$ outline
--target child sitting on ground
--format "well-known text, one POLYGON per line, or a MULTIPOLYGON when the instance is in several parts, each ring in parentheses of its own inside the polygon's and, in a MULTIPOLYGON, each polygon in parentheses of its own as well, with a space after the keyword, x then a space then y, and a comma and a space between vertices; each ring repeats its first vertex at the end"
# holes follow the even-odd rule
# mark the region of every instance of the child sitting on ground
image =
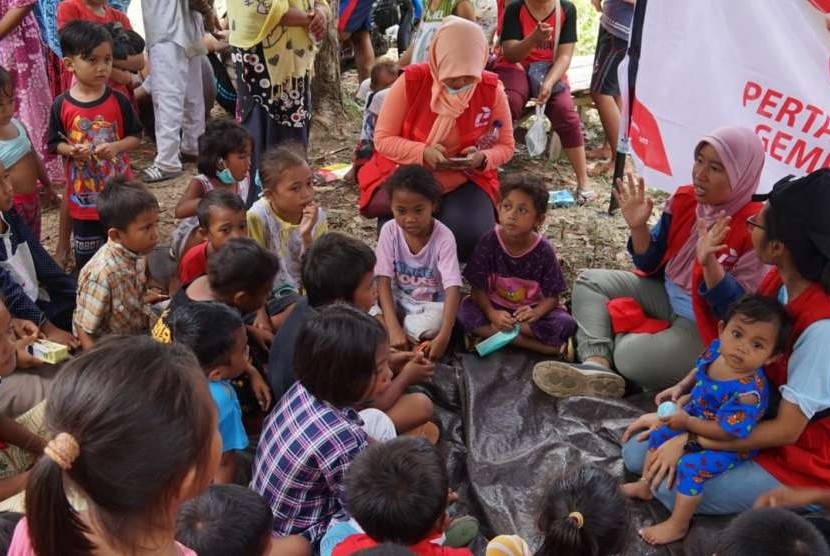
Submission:
POLYGON ((187 286, 194 280, 207 272, 207 260, 221 248, 228 239, 239 237, 248 237, 246 211, 243 201, 237 194, 221 189, 215 189, 203 197, 197 205, 196 216, 198 223, 198 227, 195 234, 201 241, 185 253, 180 260, 178 270, 179 285, 187 286))
POLYGON ((576 329, 576 321, 560 304, 559 296, 568 288, 553 247, 540 232, 548 205, 548 192, 538 178, 514 174, 504 180, 500 190, 501 202, 498 208, 499 225, 480 239, 464 271, 464 275, 471 285, 471 295, 463 300, 458 312, 458 319, 466 333, 478 338, 486 338, 500 331, 509 331, 519 325, 519 333, 512 341, 513 345, 548 355, 567 355, 568 344, 576 329))
POLYGON ((211 395, 217 407, 219 431, 222 439, 222 458, 213 482, 218 484, 235 483, 237 476, 237 452, 245 449, 248 445, 248 437, 243 424, 241 410, 237 394, 230 382, 245 372, 249 364, 247 358, 247 337, 246 330, 239 313, 220 302, 199 302, 180 306, 170 315, 170 327, 173 341, 186 346, 194 353, 208 381, 211 395))
POLYGON ((446 512, 449 488, 447 471, 443 460, 436 448, 423 440, 410 437, 401 437, 379 444, 374 444, 356 458, 346 473, 345 492, 347 510, 362 531, 357 529, 352 522, 337 524, 336 528, 351 530, 352 534, 347 536, 333 528, 329 532, 345 538, 334 547, 331 556, 348 556, 359 550, 376 546, 384 542, 393 542, 406 546, 417 556, 473 556, 468 548, 449 548, 436 543, 441 540, 449 519, 446 512))
POLYGON ((118 175, 132 177, 128 152, 140 146, 141 126, 128 99, 120 93, 109 88, 107 82, 111 69, 112 49, 112 36, 102 25, 83 20, 73 20, 59 32, 64 65, 74 74, 75 84, 53 102, 50 117, 48 143, 50 152, 61 154, 66 160, 66 193, 63 200, 56 259, 63 266, 68 252, 70 233, 73 239, 76 269, 80 270, 107 240, 107 232, 100 222, 96 201, 108 178, 118 175))
POLYGON ((280 268, 273 282, 273 291, 276 297, 302 292, 301 273, 301 257, 315 239, 327 231, 326 212, 314 203, 313 175, 301 150, 284 146, 270 149, 261 157, 260 170, 263 187, 263 197, 256 202, 248 212, 248 227, 251 238, 279 257, 280 268))
MULTIPOLYGON (((590 554, 594 556, 607 556, 624 553, 629 530, 629 519, 626 499, 620 491, 617 480, 607 472, 595 467, 585 466, 572 470, 567 470, 560 476, 553 480, 545 492, 537 522, 537 526, 543 536, 542 545, 534 554, 538 556, 556 556, 576 554, 590 554)), ((486 556, 528 556, 532 553, 523 539, 515 535, 503 535, 490 540, 486 550, 486 556)))
POLYGON ((32 237, 27 226, 13 205, 13 191, 4 166, 0 162, 0 291, 13 318, 31 320, 46 338, 74 349, 80 345, 78 340, 68 331, 72 329, 72 316, 75 306, 76 282, 58 266, 36 238, 32 237))
POLYGON ((9 179, 14 190, 14 207, 28 227, 34 240, 40 241, 41 231, 41 205, 37 182, 41 183, 51 202, 58 202, 58 197, 49 178, 42 160, 33 147, 27 131, 18 119, 14 117, 15 112, 14 97, 14 84, 11 76, 5 68, 0 67, 0 162, 9 174, 9 179))
MULTIPOLYGON (((663 442, 688 431, 690 440, 677 466, 677 492, 673 513, 667 521, 638 531, 643 539, 650 544, 667 544, 685 537, 707 481, 753 457, 755 452, 741 453, 701 449, 694 435, 716 440, 746 438, 767 409, 769 391, 763 368, 778 358, 787 345, 791 324, 786 308, 774 299, 759 295, 747 295, 730 308, 719 326, 719 335, 698 360, 695 368, 675 386, 660 393, 656 400, 675 402, 674 413, 662 418, 655 414, 640 419, 649 421, 654 429, 648 434, 649 450, 643 469, 648 470, 650 456, 663 442)), ((623 492, 630 497, 650 500, 653 496, 650 483, 643 479, 623 486, 623 492)))
POLYGON ((347 181, 353 181, 361 166, 371 158, 374 152, 374 146, 373 142, 376 122, 384 100, 391 86, 399 76, 401 70, 396 61, 388 59, 380 59, 373 66, 371 70, 370 87, 370 92, 367 96, 364 105, 362 126, 357 146, 354 155, 354 161, 352 167, 344 178, 347 181))
POLYGON ((152 251, 158 242, 159 205, 154 195, 140 182, 114 177, 97 197, 97 212, 100 216, 100 224, 107 234, 107 242, 80 272, 73 326, 84 350, 89 349, 97 339, 107 334, 140 334, 149 331, 149 319, 154 317, 149 305, 167 298, 166 296, 147 289, 146 255, 152 251))
POLYGON ((370 409, 357 412, 356 408, 377 397, 390 384, 392 373, 388 366, 389 350, 385 332, 375 319, 353 307, 336 304, 322 309, 304 324, 295 346, 295 371, 298 380, 286 393, 265 420, 256 454, 251 488, 266 497, 275 516, 274 533, 278 535, 301 534, 314 545, 318 544, 333 518, 344 515, 342 482, 347 468, 355 457, 368 446, 370 437, 377 441, 388 440, 395 436, 393 424, 381 411, 370 409))
POLYGON ((462 283, 453 231, 432 216, 442 195, 440 186, 430 171, 419 165, 402 166, 390 176, 384 186, 389 196, 393 218, 381 227, 376 249, 377 261, 375 269, 380 310, 388 333, 391 347, 405 350, 415 343, 432 360, 439 360, 447 349, 459 304, 462 283), (404 315, 402 323, 397 316, 400 309, 404 315))
MULTIPOLYGON (((277 399, 296 381, 294 369, 294 347, 298 333, 304 323, 315 314, 317 309, 335 303, 345 303, 367 313, 375 303, 374 280, 375 255, 369 246, 357 239, 338 233, 330 232, 317 239, 304 255, 302 262, 302 279, 308 298, 301 298, 274 337, 271 347, 268 365, 268 378, 277 399)), ((433 413, 432 401, 423 393, 405 393, 409 386, 430 380, 435 366, 419 353, 393 352, 390 356, 390 365, 395 376, 386 391, 375 398, 371 406, 387 413, 394 423, 398 434, 416 430, 437 441, 437 428, 429 421, 433 413)))
POLYGON ((41 457, 30 472, 26 489, 26 516, 16 527, 9 554, 16 556, 57 556, 69 554, 134 554, 151 549, 157 553, 195 556, 194 552, 178 544, 174 538, 176 514, 181 504, 208 487, 218 465, 221 447, 212 399, 195 357, 183 346, 161 344, 146 337, 108 337, 92 350, 67 363, 54 382, 46 406, 46 426, 52 435, 41 457), (71 491, 82 499, 70 502, 68 495, 71 491), (75 510, 82 501, 89 510, 75 510))
POLYGON ((224 556, 228 555, 251 556, 267 556, 271 554, 283 556, 299 555, 304 556, 310 554, 310 546, 302 537, 294 536, 279 539, 271 536, 274 518, 266 501, 259 495, 248 488, 238 485, 212 485, 201 495, 183 504, 178 513, 176 527, 176 540, 195 551, 200 556, 224 556))
MULTIPOLYGON (((172 342, 172 326, 171 317, 174 311, 181 307, 205 301, 218 301, 237 310, 242 316, 249 334, 255 338, 258 330, 251 325, 255 313, 265 305, 271 282, 278 268, 278 260, 275 256, 248 238, 232 238, 208 261, 208 274, 195 279, 188 287, 179 289, 152 328, 152 336, 160 342, 172 342)), ((250 391, 263 411, 269 407, 271 400, 270 390, 259 372, 250 363, 245 372, 250 385, 250 391)), ((244 380, 233 383, 241 395, 243 411, 250 410, 248 389, 244 380)))
POLYGON ((199 137, 199 153, 197 163, 197 168, 200 174, 192 178, 175 209, 175 217, 181 220, 174 231, 171 243, 171 254, 175 260, 180 261, 183 257, 199 240, 194 233, 200 224, 196 217, 199 202, 212 190, 226 190, 238 195, 244 203, 246 209, 250 208, 258 197, 258 192, 250 176, 250 169, 253 140, 249 132, 237 122, 227 119, 220 119, 209 123, 204 134, 199 137))

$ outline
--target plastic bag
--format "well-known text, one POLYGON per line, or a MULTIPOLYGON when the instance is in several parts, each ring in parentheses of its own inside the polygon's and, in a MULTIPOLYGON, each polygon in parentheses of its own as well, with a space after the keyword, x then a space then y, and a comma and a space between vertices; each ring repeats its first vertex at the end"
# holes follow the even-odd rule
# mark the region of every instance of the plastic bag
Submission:
POLYGON ((529 156, 532 157, 537 157, 544 153, 547 145, 547 134, 545 130, 545 125, 544 105, 536 105, 534 120, 526 135, 525 140, 529 156))

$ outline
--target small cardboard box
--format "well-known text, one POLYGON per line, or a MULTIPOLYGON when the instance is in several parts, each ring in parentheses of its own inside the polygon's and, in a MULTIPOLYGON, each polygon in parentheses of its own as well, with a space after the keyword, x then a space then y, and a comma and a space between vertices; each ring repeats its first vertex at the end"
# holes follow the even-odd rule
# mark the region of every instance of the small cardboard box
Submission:
POLYGON ((39 339, 29 346, 29 352, 36 357, 46 363, 55 364, 62 362, 69 357, 69 351, 67 346, 44 339, 39 339))

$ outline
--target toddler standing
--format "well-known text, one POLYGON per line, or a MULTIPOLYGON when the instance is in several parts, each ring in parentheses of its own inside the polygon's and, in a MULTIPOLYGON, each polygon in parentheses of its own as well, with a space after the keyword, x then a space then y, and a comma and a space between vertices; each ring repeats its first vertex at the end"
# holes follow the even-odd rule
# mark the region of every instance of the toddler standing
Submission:
POLYGON ((70 231, 73 236, 76 268, 81 269, 107 240, 107 233, 100 222, 96 201, 108 178, 118 175, 132 177, 128 152, 139 147, 141 127, 128 99, 119 92, 111 90, 107 84, 112 68, 112 37, 102 25, 82 20, 73 20, 59 32, 64 64, 75 77, 75 84, 53 102, 49 124, 49 149, 66 158, 67 187, 61 214, 61 221, 56 258, 59 264, 64 264, 69 247, 70 231))
POLYGON ((355 150, 353 167, 345 179, 353 180, 362 165, 366 163, 372 156, 374 152, 374 140, 375 126, 384 100, 391 86, 397 79, 401 70, 396 62, 386 59, 381 59, 373 65, 371 72, 369 91, 365 99, 363 114, 363 122, 357 146, 355 150))
POLYGON ((471 285, 471 295, 463 300, 459 309, 458 318, 466 333, 479 338, 486 338, 500 331, 509 331, 519 325, 519 335, 512 341, 513 345, 550 355, 565 355, 568 342, 576 330, 576 320, 560 305, 559 294, 568 289, 554 249, 539 231, 544 221, 548 203, 548 192, 538 179, 522 176, 511 176, 506 178, 500 192, 502 200, 498 208, 500 225, 480 239, 463 273, 471 285))
POLYGON ((27 131, 20 121, 15 117, 14 86, 11 76, 5 68, 0 67, 0 162, 8 173, 14 192, 14 207, 27 225, 34 239, 40 241, 41 229, 41 206, 38 188, 38 181, 42 184, 53 203, 59 200, 54 190, 42 160, 34 148, 27 131))
POLYGON ((266 151, 260 163, 260 171, 263 187, 263 197, 252 206, 248 213, 248 227, 251 238, 278 256, 281 268, 274 279, 272 291, 276 296, 301 292, 301 257, 315 239, 327 231, 326 212, 314 203, 313 175, 300 149, 283 146, 266 151))
MULTIPOLYGON (((687 431, 689 435, 685 453, 678 462, 675 508, 667 521, 638 531, 643 539, 650 544, 665 544, 682 539, 686 535, 693 515, 701 499, 706 481, 731 469, 754 456, 757 452, 741 453, 703 449, 697 441, 697 436, 715 440, 729 440, 748 437, 755 425, 764 416, 770 391, 762 368, 777 359, 786 347, 792 323, 785 307, 773 299, 758 295, 748 295, 732 306, 719 325, 719 335, 698 360, 696 367, 677 385, 659 394, 656 401, 673 401, 679 406, 673 414, 661 418, 656 414, 640 417, 639 424, 647 420, 653 425, 648 437, 649 451, 643 469, 647 471, 651 454, 666 441, 687 431)), ((623 485, 623 491, 627 496, 648 500, 654 496, 646 480, 623 485)), ((627 440, 631 426, 622 440, 627 440)))
POLYGON ((407 349, 411 343, 417 344, 427 340, 422 349, 431 360, 438 360, 443 356, 448 346, 460 299, 461 278, 454 236, 450 230, 433 216, 441 196, 440 186, 428 170, 418 164, 400 167, 388 180, 384 186, 389 195, 393 219, 385 223, 381 229, 376 248, 377 263, 375 269, 380 310, 389 336, 390 345, 397 349, 407 349), (403 323, 397 318, 399 307, 404 314, 403 323))

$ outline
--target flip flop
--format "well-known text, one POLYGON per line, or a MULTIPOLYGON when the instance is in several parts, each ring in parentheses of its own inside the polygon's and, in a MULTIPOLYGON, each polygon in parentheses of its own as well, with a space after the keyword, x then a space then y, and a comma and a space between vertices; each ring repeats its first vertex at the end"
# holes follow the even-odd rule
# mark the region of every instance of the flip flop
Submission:
POLYGON ((592 190, 581 190, 577 189, 576 193, 577 197, 577 203, 580 205, 590 204, 592 202, 597 199, 597 194, 592 190))
POLYGON ((534 366, 532 376, 534 384, 541 390, 552 397, 587 396, 621 398, 625 392, 625 381, 620 375, 599 365, 587 364, 570 364, 557 361, 543 361, 534 366))
POLYGON ((461 548, 467 546, 475 539, 478 534, 480 526, 478 521, 475 517, 467 515, 456 518, 451 521, 444 532, 445 539, 443 546, 451 548, 461 548))

